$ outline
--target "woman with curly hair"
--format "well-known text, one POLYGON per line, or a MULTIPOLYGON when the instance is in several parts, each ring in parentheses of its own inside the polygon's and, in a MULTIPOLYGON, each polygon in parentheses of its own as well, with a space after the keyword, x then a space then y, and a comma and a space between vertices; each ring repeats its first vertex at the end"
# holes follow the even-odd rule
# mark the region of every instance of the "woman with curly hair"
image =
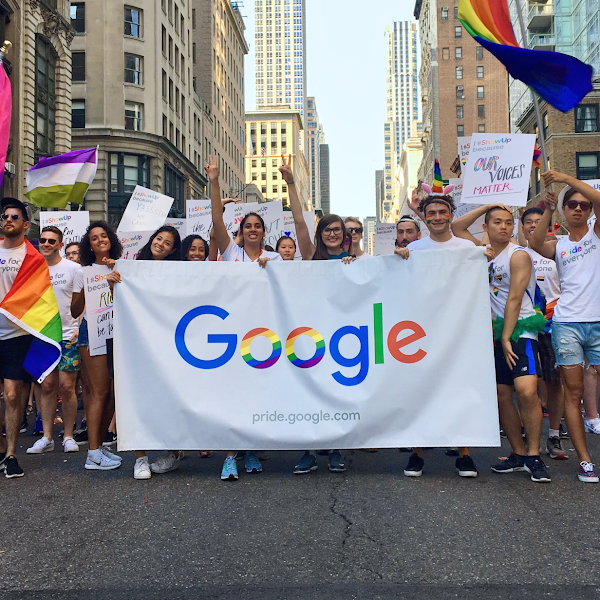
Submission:
POLYGON ((207 241, 199 235, 193 234, 188 236, 182 241, 181 250, 181 259, 185 261, 204 261, 208 259, 209 255, 209 245, 207 241))

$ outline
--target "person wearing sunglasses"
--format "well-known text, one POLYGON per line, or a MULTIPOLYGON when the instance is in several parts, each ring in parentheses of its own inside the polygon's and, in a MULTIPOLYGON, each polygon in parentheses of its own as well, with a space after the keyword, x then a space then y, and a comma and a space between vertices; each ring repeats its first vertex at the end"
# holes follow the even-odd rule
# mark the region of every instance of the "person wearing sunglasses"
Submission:
POLYGON ((39 251, 47 263, 54 292, 58 302, 62 326, 61 359, 59 366, 47 376, 41 385, 36 384, 36 397, 40 398, 40 402, 43 431, 43 436, 27 449, 27 454, 42 454, 54 450, 53 429, 58 392, 62 398, 62 411, 64 428, 63 447, 64 452, 79 452, 79 447, 73 438, 73 433, 77 411, 77 401, 75 386, 80 367, 81 359, 77 344, 79 325, 79 319, 73 318, 70 311, 74 281, 82 268, 76 263, 61 257, 60 251, 63 246, 63 232, 55 226, 47 226, 42 229, 39 240, 39 251))
POLYGON ((568 430, 579 460, 578 479, 583 482, 599 482, 586 444, 585 427, 580 408, 584 389, 584 358, 600 373, 600 220, 588 225, 593 213, 600 218, 600 193, 589 185, 570 176, 554 171, 549 171, 542 174, 546 188, 544 213, 529 242, 531 248, 543 256, 556 262, 560 282, 561 294, 554 310, 552 343, 561 373, 565 394, 565 418, 568 430), (557 240, 548 239, 546 233, 557 206, 568 225, 569 235, 557 240), (566 184, 559 195, 547 188, 553 184, 566 184))
POLYGON ((347 217, 345 220, 345 224, 349 234, 351 235, 352 241, 352 245, 350 250, 350 254, 355 256, 358 260, 372 258, 372 255, 364 251, 361 247, 361 242, 363 239, 363 227, 359 219, 352 217, 347 217))

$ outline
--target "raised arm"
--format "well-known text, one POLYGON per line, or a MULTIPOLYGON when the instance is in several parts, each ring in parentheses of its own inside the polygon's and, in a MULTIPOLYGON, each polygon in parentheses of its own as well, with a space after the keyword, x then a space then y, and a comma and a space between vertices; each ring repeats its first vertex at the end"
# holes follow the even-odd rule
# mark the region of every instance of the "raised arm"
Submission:
POLYGON ((464 239, 466 239, 472 242, 477 246, 483 246, 483 243, 469 232, 468 229, 470 227, 494 205, 484 205, 469 212, 457 219, 452 221, 451 226, 452 231, 455 236, 464 239))
POLYGON ((545 210, 529 241, 530 248, 546 258, 551 259, 555 258, 557 240, 547 240, 547 234, 548 228, 551 222, 552 215, 557 205, 557 194, 547 189, 545 195, 544 201, 545 205, 545 210))
POLYGON ((294 178, 291 166, 292 155, 290 155, 287 163, 284 155, 282 155, 282 165, 279 169, 288 188, 291 209, 294 219, 299 250, 304 260, 310 260, 314 256, 316 249, 310 237, 309 231, 303 216, 302 208, 295 185, 294 178))
POLYGON ((411 199, 408 203, 408 207, 425 223, 425 217, 423 213, 419 209, 420 200, 419 198, 417 188, 412 191, 411 199))
POLYGON ((211 187, 211 205, 214 237, 217 246, 222 255, 225 252, 231 241, 223 219, 223 206, 221 201, 221 197, 219 183, 219 170, 216 156, 209 156, 209 163, 205 168, 211 187))

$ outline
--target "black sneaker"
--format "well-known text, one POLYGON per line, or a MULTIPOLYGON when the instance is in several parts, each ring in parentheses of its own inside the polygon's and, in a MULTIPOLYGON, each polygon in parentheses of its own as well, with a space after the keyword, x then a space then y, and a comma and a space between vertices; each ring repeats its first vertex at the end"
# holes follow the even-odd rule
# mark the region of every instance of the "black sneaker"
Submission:
POLYGON ((21 477, 24 475, 24 471, 22 469, 19 465, 15 456, 7 456, 3 462, 5 474, 5 478, 12 478, 21 477))
POLYGON ((346 472, 346 467, 342 459, 341 452, 338 450, 331 450, 329 453, 328 463, 328 467, 329 471, 334 472, 346 472))
POLYGON ((539 456, 529 456, 525 458, 525 470, 531 474, 531 480, 535 482, 550 482, 551 478, 548 473, 546 466, 543 462, 539 456))
POLYGON ((458 473, 460 477, 477 477, 478 473, 477 469, 471 457, 467 455, 457 458, 455 465, 458 473))
POLYGON ((445 451, 445 455, 451 457, 459 457, 459 452, 457 449, 453 448, 452 449, 448 449, 445 451))
POLYGON ((502 427, 500 430, 500 437, 506 439, 507 437, 507 435, 504 429, 502 427))
POLYGON ((88 442, 88 433, 87 428, 85 429, 81 429, 74 432, 73 437, 75 441, 79 446, 88 442))
POLYGON ((500 463, 491 467, 491 471, 498 473, 509 473, 521 471, 525 471, 525 457, 511 452, 511 455, 500 463))
POLYGON ((117 443, 117 434, 110 431, 108 431, 103 441, 103 446, 107 447, 113 445, 117 443))
POLYGON ((559 435, 560 439, 567 439, 570 437, 568 432, 563 422, 561 421, 559 428, 559 435))
POLYGON ((419 457, 417 453, 413 453, 410 457, 407 465, 404 471, 405 476, 410 477, 419 477, 423 475, 424 462, 423 458, 419 457))

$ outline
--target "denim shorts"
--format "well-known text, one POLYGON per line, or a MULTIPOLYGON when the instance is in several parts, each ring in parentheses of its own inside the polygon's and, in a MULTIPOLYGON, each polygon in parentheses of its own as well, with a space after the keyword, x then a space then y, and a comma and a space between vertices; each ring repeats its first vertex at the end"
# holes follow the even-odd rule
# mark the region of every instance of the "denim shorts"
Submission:
POLYGON ((552 342, 558 366, 571 366, 584 364, 584 357, 587 358, 591 365, 600 365, 600 322, 586 323, 573 322, 565 323, 558 323, 553 320, 552 329, 552 342))
POLYGON ((88 327, 86 318, 84 318, 81 323, 79 328, 79 332, 77 344, 77 347, 89 346, 88 327))

